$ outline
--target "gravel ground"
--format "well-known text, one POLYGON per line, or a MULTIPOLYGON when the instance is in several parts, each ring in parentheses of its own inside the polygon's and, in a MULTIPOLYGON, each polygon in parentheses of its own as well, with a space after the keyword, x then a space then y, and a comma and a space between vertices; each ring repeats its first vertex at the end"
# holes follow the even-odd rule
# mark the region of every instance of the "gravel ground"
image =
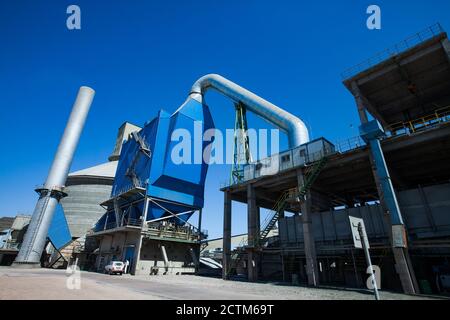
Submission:
MULTIPOLYGON (((252 283, 232 281, 224 281, 220 279, 186 275, 146 276, 117 275, 111 276, 97 273, 81 272, 81 289, 69 289, 66 284, 69 278, 65 270, 37 269, 20 269, 5 267, 0 267, 0 300, 11 299, 67 299, 71 300, 82 299, 131 299, 138 300, 147 299, 151 300, 160 299, 188 300, 193 299, 203 300, 207 299, 240 300, 263 300, 267 299, 284 300, 373 300, 372 293, 353 290, 326 288, 312 288, 282 285, 271 283, 252 283)), ((381 291, 381 298, 385 300, 407 300, 430 299, 429 297, 411 296, 381 291)))

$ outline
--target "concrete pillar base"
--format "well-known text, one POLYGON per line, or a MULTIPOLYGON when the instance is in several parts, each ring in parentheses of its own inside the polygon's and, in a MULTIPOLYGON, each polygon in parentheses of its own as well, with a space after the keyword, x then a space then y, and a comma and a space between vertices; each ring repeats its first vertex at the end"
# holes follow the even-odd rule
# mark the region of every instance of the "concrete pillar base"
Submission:
POLYGON ((418 285, 411 267, 409 261, 408 253, 405 248, 398 248, 394 247, 393 252, 395 263, 395 267, 400 279, 400 280, 404 293, 409 294, 418 294, 419 290, 418 285))

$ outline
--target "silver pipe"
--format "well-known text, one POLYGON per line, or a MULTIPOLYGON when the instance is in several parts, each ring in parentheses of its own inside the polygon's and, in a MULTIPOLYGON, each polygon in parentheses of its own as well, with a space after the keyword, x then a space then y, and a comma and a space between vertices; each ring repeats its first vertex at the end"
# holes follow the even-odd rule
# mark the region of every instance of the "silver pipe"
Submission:
POLYGON ((164 245, 161 245, 161 250, 164 262, 165 271, 167 272, 169 267, 169 261, 167 255, 166 250, 164 245))
POLYGON ((37 203, 18 255, 15 260, 15 265, 30 265, 39 266, 41 257, 55 209, 60 199, 65 196, 63 190, 74 154, 92 102, 95 92, 93 89, 86 87, 80 87, 78 94, 61 140, 44 186, 36 190, 40 195, 39 199, 37 203))
POLYGON ((197 80, 192 87, 189 97, 203 103, 203 96, 208 89, 212 88, 226 96, 237 102, 241 102, 246 106, 248 110, 254 113, 274 125, 281 130, 287 133, 290 149, 305 143, 309 142, 309 135, 307 127, 302 120, 282 109, 234 83, 217 74, 208 74, 197 80))

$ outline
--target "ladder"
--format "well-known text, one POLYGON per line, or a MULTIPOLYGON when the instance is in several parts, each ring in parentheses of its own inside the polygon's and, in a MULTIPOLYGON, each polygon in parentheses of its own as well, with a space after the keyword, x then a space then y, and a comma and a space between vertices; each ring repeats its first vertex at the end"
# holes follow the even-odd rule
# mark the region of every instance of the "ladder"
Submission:
MULTIPOLYGON (((305 173, 305 182, 298 193, 299 199, 301 203, 303 201, 306 194, 312 186, 317 179, 320 173, 326 164, 328 159, 327 157, 323 157, 306 168, 305 173)), ((292 196, 292 190, 287 190, 289 191, 284 192, 278 200, 272 210, 274 213, 262 229, 260 233, 259 244, 262 244, 266 239, 270 232, 273 228, 278 220, 280 212, 283 210, 286 204, 286 200, 292 196)), ((295 192, 298 190, 295 188, 295 192)))
POLYGON ((133 187, 137 188, 138 187, 142 187, 140 182, 137 176, 135 171, 135 167, 139 159, 141 152, 144 153, 149 159, 151 156, 151 152, 144 139, 140 136, 138 132, 132 132, 131 135, 135 141, 136 141, 139 146, 139 150, 136 152, 132 161, 125 174, 126 176, 130 178, 133 184, 133 187))
MULTIPOLYGON (((275 204, 272 209, 273 213, 267 221, 264 226, 260 232, 259 238, 256 245, 261 245, 266 239, 278 220, 281 211, 285 208, 287 200, 292 197, 293 193, 292 190, 287 190, 278 198, 275 204)), ((306 168, 305 173, 305 182, 298 192, 296 187, 294 192, 298 194, 300 202, 304 201, 305 196, 319 176, 321 171, 325 166, 329 158, 323 157, 306 168)), ((244 256, 245 251, 241 249, 236 253, 232 257, 229 269, 228 270, 227 277, 233 269, 235 269, 244 256)), ((243 243, 241 241, 241 245, 237 247, 243 247, 243 243)))
POLYGON ((300 188, 299 195, 301 199, 302 200, 306 194, 310 189, 320 174, 320 173, 325 166, 328 160, 327 156, 322 158, 306 168, 305 173, 305 180, 304 185, 300 188))
POLYGON ((147 145, 145 141, 142 137, 137 131, 135 131, 131 133, 131 134, 135 141, 138 143, 140 151, 147 155, 149 157, 151 157, 151 151, 147 145))
POLYGON ((279 216, 279 213, 284 209, 286 202, 287 198, 289 197, 290 193, 288 190, 281 195, 272 209, 273 213, 274 212, 272 216, 268 220, 260 232, 259 239, 259 244, 264 243, 262 242, 266 239, 270 232, 273 228, 278 220, 279 216))

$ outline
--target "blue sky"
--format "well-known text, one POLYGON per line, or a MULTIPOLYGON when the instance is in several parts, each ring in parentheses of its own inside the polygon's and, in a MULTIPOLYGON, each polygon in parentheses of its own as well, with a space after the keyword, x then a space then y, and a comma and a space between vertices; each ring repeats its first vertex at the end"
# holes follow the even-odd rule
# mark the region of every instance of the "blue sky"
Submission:
MULTIPOLYGON (((0 161, 0 216, 10 216, 20 213, 32 213, 37 197, 33 188, 44 181, 79 86, 91 85, 97 93, 72 166, 72 171, 105 162, 112 150, 118 128, 125 120, 140 125, 153 118, 160 107, 172 113, 184 101, 192 83, 206 73, 218 73, 256 93, 303 119, 310 129, 314 138, 322 136, 334 141, 357 135, 358 121, 353 99, 341 83, 341 72, 410 35, 436 22, 449 31, 450 2, 443 0, 413 1, 372 1, 352 0, 302 2, 294 1, 233 0, 223 1, 201 0, 168 1, 42 1, 6 0, 0 2, 0 114, 3 152, 0 161), (71 4, 79 4, 82 14, 82 30, 70 31, 66 28, 66 7, 71 4), (366 8, 372 4, 380 5, 382 12, 382 30, 370 31, 366 28, 366 8)), ((223 197, 219 189, 220 182, 229 180, 229 166, 210 166, 203 225, 213 238, 221 234, 222 224, 223 197)), ((218 129, 232 128, 234 119, 230 101, 213 92, 206 96, 218 129)), ((233 218, 233 234, 246 232, 245 207, 236 203, 233 218)), ((248 126, 258 128, 268 125, 251 115, 248 126)))

